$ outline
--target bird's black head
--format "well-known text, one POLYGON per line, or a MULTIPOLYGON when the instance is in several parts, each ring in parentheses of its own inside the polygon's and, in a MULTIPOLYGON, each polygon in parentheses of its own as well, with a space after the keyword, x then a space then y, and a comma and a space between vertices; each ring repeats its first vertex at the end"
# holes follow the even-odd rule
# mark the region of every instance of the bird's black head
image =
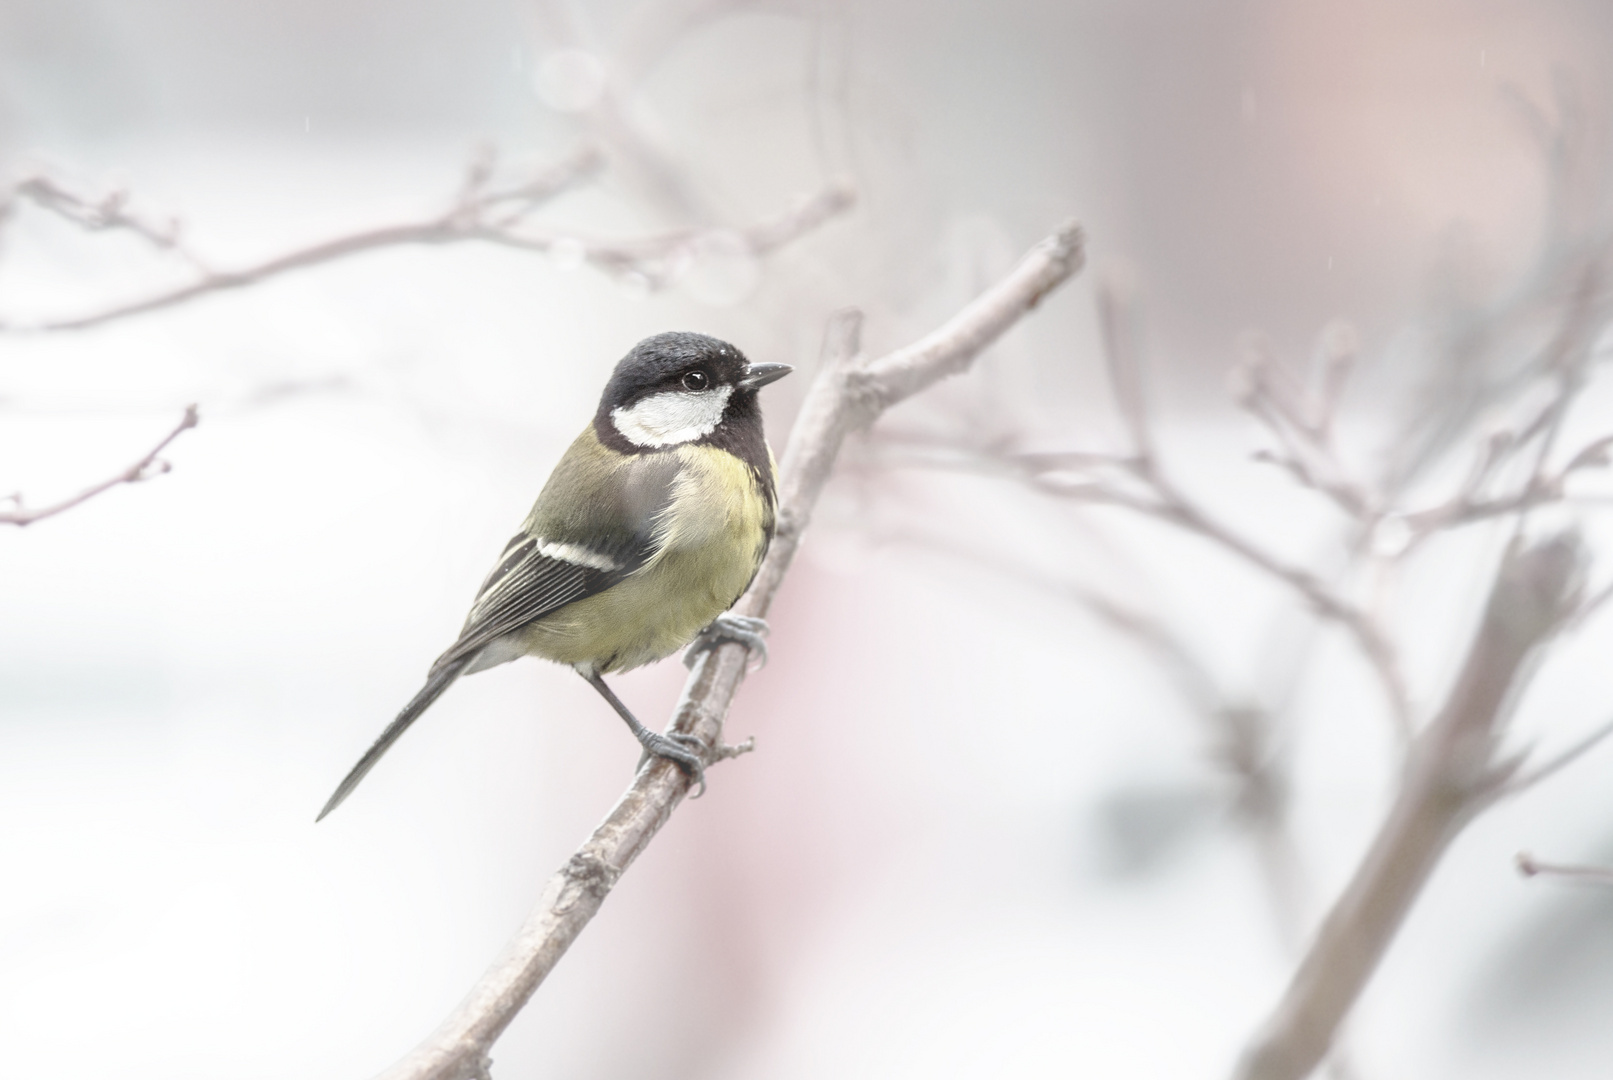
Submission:
POLYGON ((595 420, 596 432, 603 442, 627 453, 709 439, 719 427, 735 423, 753 424, 760 432, 760 415, 755 392, 792 369, 784 364, 750 364, 735 346, 705 335, 686 332, 670 332, 649 337, 637 344, 617 365, 603 393, 595 420))
POLYGON ((649 337, 635 345, 616 366, 602 396, 601 407, 606 410, 630 407, 645 396, 663 392, 699 392, 720 386, 733 386, 744 376, 747 361, 737 348, 716 338, 690 332, 668 332, 649 337))

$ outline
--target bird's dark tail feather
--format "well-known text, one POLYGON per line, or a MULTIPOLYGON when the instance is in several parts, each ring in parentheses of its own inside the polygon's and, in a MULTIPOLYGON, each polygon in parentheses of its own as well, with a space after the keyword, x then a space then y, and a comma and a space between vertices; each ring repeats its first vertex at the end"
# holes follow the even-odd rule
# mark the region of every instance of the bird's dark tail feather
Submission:
POLYGON ((328 815, 342 803, 383 756, 408 728, 461 674, 474 658, 474 653, 433 669, 423 687, 387 727, 371 747, 347 774, 316 818, 316 823, 328 815))

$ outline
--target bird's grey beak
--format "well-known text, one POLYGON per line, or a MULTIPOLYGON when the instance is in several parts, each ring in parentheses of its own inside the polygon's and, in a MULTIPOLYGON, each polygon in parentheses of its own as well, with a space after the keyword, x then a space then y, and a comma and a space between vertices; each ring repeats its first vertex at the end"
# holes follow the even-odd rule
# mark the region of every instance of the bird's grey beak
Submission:
POLYGON ((738 382, 739 389, 748 390, 755 390, 775 381, 790 373, 794 369, 791 365, 780 363, 760 363, 748 365, 743 376, 738 382))

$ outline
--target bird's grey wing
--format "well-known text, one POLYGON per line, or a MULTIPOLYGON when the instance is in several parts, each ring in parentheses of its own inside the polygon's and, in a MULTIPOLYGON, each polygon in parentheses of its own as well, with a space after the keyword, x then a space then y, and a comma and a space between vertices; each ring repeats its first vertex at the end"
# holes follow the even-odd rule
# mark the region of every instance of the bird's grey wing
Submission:
MULTIPOLYGON (((567 520, 545 512, 544 501, 555 485, 554 478, 523 530, 509 541, 499 563, 481 586, 458 640, 433 664, 433 671, 474 655, 491 642, 567 605, 604 591, 638 569, 653 556, 660 539, 659 518, 670 504, 680 465, 671 454, 634 461, 612 489, 613 497, 588 499, 585 515, 573 515, 567 520)), ((559 469, 555 479, 566 479, 559 469)))
POLYGON ((522 533, 513 538, 503 560, 481 587, 458 640, 433 664, 433 672, 459 661, 469 659, 492 641, 564 606, 606 590, 643 562, 643 558, 621 559, 522 533))

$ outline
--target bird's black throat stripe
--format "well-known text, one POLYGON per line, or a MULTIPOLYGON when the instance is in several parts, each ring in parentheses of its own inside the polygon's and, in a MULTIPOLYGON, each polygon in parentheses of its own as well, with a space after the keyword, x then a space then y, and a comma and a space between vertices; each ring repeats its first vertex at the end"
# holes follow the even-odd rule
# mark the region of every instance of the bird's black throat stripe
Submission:
POLYGON ((696 445, 710 446, 730 453, 744 462, 769 505, 776 505, 771 459, 765 439, 759 402, 755 391, 740 391, 730 405, 724 420, 710 433, 695 441, 696 445))

